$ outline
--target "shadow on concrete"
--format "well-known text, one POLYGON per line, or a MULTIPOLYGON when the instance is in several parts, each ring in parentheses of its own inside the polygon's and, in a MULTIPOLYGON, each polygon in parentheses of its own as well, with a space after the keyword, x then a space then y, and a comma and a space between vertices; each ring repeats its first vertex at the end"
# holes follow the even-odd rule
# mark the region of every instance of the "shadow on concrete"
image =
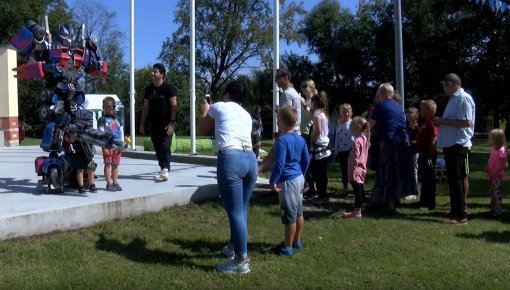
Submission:
POLYGON ((41 194, 37 191, 36 187, 36 184, 31 181, 32 180, 26 179, 4 178, 0 178, 0 190, 1 190, 0 194, 5 193, 14 193, 37 194, 41 194))

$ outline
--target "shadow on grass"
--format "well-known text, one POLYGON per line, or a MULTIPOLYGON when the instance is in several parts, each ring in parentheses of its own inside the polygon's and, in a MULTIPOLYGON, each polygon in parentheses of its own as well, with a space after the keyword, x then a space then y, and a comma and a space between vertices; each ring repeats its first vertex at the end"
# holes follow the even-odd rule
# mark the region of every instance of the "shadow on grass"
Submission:
POLYGON ((510 231, 497 232, 495 231, 487 231, 477 234, 473 234, 465 233, 457 234, 458 237, 469 239, 482 239, 488 242, 499 243, 503 243, 507 244, 510 243, 510 231))
MULTIPOLYGON (((125 243, 115 239, 108 239, 102 232, 96 242, 96 248, 99 250, 114 253, 127 258, 135 262, 172 265, 179 266, 187 266, 191 268, 197 268, 209 272, 215 270, 211 266, 198 264, 192 261, 194 259, 207 259, 217 256, 213 254, 190 254, 182 252, 178 253, 173 253, 155 249, 147 249, 147 241, 138 237, 133 239, 130 243, 125 243)), ((210 247, 220 248, 220 243, 213 243, 213 245, 207 242, 197 241, 196 243, 206 244, 210 247)))
MULTIPOLYGON (((179 248, 191 251, 193 253, 211 253, 206 255, 193 255, 193 257, 209 258, 216 257, 225 258, 221 253, 222 248, 227 244, 224 242, 210 242, 201 240, 191 241, 193 240, 173 239, 165 239, 165 242, 171 243, 179 246, 179 248)), ((248 253, 266 254, 275 246, 274 244, 255 242, 248 242, 248 253)))
MULTIPOLYGON (((118 255, 123 256, 132 261, 141 263, 162 264, 176 266, 185 266, 194 269, 199 269, 206 272, 212 272, 216 269, 210 265, 211 259, 224 258, 221 253, 221 249, 225 246, 225 242, 214 242, 199 240, 167 239, 163 241, 175 245, 180 249, 179 252, 172 252, 155 249, 147 249, 147 241, 138 237, 134 238, 131 242, 127 243, 114 239, 107 238, 102 232, 96 242, 96 248, 99 250, 114 253, 118 255), (197 264, 196 260, 204 262, 197 264)), ((248 252, 254 252, 262 254, 271 253, 274 244, 250 242, 248 245, 248 252)))

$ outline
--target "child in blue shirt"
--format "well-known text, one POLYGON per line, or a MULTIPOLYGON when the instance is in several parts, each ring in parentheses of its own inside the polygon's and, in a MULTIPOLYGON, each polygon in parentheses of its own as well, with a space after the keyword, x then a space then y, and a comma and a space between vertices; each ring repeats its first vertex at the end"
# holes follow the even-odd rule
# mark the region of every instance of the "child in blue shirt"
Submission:
MULTIPOLYGON (((121 143, 121 122, 119 118, 115 113, 115 98, 108 96, 103 99, 103 107, 104 115, 98 119, 98 127, 99 131, 114 136, 115 144, 121 143)), ((107 183, 106 188, 107 191, 122 191, 122 187, 118 184, 118 167, 120 163, 121 153, 121 148, 109 148, 103 147, 102 151, 104 163, 104 175, 107 183)))
POLYGON ((277 122, 280 134, 274 144, 273 151, 272 173, 270 179, 270 183, 272 191, 277 192, 279 197, 279 202, 282 213, 282 222, 285 226, 284 245, 277 249, 279 254, 292 256, 294 247, 298 249, 302 247, 301 236, 304 223, 302 204, 302 192, 304 185, 304 175, 309 164, 310 160, 307 147, 303 138, 294 132, 294 128, 297 117, 297 112, 295 108, 291 106, 283 106, 278 112, 278 117, 277 122))

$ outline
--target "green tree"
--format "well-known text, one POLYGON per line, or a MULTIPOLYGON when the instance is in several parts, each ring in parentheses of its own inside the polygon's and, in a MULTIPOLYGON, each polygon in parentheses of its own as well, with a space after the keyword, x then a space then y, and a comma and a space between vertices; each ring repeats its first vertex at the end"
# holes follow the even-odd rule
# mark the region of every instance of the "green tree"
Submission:
MULTIPOLYGON (((31 19, 38 22, 42 16, 47 15, 51 34, 56 35, 57 24, 72 22, 72 17, 66 2, 62 0, 40 1, 34 1, 22 0, 20 1, 4 1, 0 3, 0 11, 5 12, 5 17, 0 18, 0 38, 2 43, 7 43, 23 25, 26 20, 31 19)), ((45 123, 41 121, 38 114, 40 103, 39 96, 44 84, 42 81, 27 80, 20 79, 18 82, 18 91, 19 117, 20 121, 25 123, 28 129, 27 136, 40 136, 45 123)), ((27 61, 20 57, 17 64, 27 61)))
MULTIPOLYGON (((188 76, 177 72, 168 70, 165 76, 165 81, 172 83, 177 88, 177 114, 176 118, 177 122, 175 130, 175 133, 179 135, 189 135, 190 131, 190 108, 189 87, 188 76)), ((151 84, 152 80, 151 81, 152 66, 148 66, 141 68, 135 70, 135 89, 136 93, 135 98, 135 110, 136 120, 140 120, 142 107, 144 102, 144 95, 145 87, 151 84)), ((201 98, 204 94, 203 90, 198 89, 197 92, 196 116, 199 116, 198 111, 201 98)), ((136 123, 136 130, 138 128, 139 123, 136 123)), ((201 84, 196 84, 199 89, 201 84)))
POLYGON ((45 12, 48 5, 56 1, 50 0, 6 0, 4 1, 0 1, 0 11, 2 11, 2 17, 0 17, 0 44, 6 44, 11 39, 24 23, 28 19, 35 19, 37 21, 45 12))
MULTIPOLYGON (((232 0, 228 1, 214 0, 197 1, 196 8, 196 66, 197 78, 207 84, 212 95, 217 98, 221 92, 220 89, 241 70, 249 67, 252 62, 269 63, 272 40, 272 11, 268 1, 252 0, 232 0)), ((175 21, 180 27, 164 42, 160 56, 163 62, 176 71, 188 74, 189 62, 189 29, 190 9, 188 0, 179 0, 175 14, 175 21)), ((292 3, 287 4, 282 0, 281 17, 281 32, 284 39, 300 41, 298 30, 301 25, 299 19, 304 13, 302 3, 298 4, 292 3)))
POLYGON ((129 76, 128 65, 123 61, 124 53, 121 46, 127 42, 126 37, 115 24, 115 20, 117 16, 115 11, 110 11, 101 3, 95 0, 75 0, 72 7, 74 20, 80 25, 85 24, 86 37, 92 35, 97 37, 99 46, 108 64, 108 70, 106 78, 104 81, 98 78, 92 77, 87 77, 86 93, 116 93, 125 105, 129 103, 129 97, 128 93, 129 89, 129 76))

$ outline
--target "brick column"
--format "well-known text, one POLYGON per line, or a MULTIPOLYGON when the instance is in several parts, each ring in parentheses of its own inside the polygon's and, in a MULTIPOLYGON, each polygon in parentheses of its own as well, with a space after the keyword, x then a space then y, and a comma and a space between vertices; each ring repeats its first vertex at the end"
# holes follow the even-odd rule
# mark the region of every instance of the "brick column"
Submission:
POLYGON ((17 55, 16 51, 6 46, 0 46, 0 125, 0 146, 2 147, 19 146, 19 129, 18 106, 18 93, 17 80, 14 76, 15 72, 11 70, 17 66, 17 55))

